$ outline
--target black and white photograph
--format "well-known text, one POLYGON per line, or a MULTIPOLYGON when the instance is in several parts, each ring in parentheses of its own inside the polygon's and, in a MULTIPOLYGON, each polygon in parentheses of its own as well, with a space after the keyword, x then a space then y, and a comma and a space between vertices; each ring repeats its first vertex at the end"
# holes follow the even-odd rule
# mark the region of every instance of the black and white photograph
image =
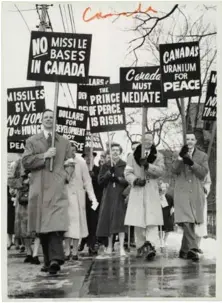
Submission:
POLYGON ((220 104, 217 109, 217 93, 221 96, 220 86, 221 52, 221 24, 222 6, 220 1, 150 1, 74 1, 40 2, 1 1, 2 35, 1 53, 2 95, 1 109, 2 192, 1 229, 2 301, 33 300, 155 300, 215 300, 222 299, 221 221, 222 211, 220 200, 220 127, 216 120, 220 118, 220 104))

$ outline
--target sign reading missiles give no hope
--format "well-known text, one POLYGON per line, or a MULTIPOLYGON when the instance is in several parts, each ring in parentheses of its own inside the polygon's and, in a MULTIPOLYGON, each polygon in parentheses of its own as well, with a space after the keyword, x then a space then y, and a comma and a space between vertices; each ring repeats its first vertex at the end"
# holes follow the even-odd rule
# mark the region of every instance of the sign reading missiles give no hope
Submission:
POLYGON ((31 37, 28 67, 28 72, 27 79, 30 80, 52 82, 77 83, 84 83, 88 81, 89 67, 90 56, 92 35, 86 34, 57 33, 41 32, 31 31, 31 37))

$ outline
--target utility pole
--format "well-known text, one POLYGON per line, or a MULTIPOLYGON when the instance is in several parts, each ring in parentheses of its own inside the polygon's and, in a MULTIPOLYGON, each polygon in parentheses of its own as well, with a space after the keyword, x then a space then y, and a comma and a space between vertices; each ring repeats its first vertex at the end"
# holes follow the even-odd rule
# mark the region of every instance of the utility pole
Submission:
MULTIPOLYGON (((39 25, 35 26, 39 29, 38 30, 43 32, 51 28, 50 26, 47 12, 48 8, 50 5, 41 4, 41 5, 36 4, 36 9, 39 16, 40 21, 39 25), (42 12, 40 13, 39 14, 39 9, 42 12)), ((36 81, 35 86, 39 86, 41 85, 41 81, 36 81)))

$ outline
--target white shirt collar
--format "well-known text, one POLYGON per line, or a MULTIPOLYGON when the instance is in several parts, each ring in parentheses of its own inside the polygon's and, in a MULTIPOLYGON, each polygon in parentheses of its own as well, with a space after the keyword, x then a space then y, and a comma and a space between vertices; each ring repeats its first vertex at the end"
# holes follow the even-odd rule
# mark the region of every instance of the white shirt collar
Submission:
POLYGON ((49 133, 52 135, 52 132, 44 130, 43 131, 44 135, 47 140, 49 133))

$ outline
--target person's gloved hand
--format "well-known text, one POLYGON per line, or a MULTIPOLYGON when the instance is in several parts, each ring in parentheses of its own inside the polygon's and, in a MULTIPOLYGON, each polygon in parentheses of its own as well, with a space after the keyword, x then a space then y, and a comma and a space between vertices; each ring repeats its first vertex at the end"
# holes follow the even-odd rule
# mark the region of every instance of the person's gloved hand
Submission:
POLYGON ((184 164, 191 166, 195 163, 192 161, 193 160, 188 157, 183 157, 183 160, 184 164))
POLYGON ((134 181, 133 185, 135 186, 144 187, 146 183, 146 180, 145 180, 138 178, 134 181))
POLYGON ((144 167, 146 169, 150 168, 149 167, 149 163, 147 162, 147 158, 141 158, 140 161, 140 165, 144 167))
POLYGON ((183 146, 179 154, 179 155, 182 159, 187 153, 188 155, 188 145, 187 144, 183 146))
POLYGON ((112 174, 111 178, 112 182, 119 183, 119 181, 118 177, 114 174, 112 174))
POLYGON ((152 145, 150 151, 150 153, 147 158, 147 162, 151 164, 156 160, 157 156, 157 151, 155 145, 152 145))

